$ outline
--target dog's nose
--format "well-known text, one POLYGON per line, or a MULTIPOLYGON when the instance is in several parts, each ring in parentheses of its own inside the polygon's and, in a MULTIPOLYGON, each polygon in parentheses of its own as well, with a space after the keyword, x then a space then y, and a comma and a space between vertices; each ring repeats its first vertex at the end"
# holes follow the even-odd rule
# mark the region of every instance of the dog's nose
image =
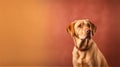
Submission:
POLYGON ((91 31, 89 30, 87 30, 88 35, 91 31))

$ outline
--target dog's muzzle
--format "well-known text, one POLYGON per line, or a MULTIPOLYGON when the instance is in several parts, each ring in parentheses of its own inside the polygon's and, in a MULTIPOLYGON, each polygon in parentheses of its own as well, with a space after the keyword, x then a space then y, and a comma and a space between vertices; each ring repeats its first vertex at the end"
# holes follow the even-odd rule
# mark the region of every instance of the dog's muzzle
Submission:
POLYGON ((87 37, 85 37, 90 39, 91 37, 91 30, 88 30, 87 33, 87 37))

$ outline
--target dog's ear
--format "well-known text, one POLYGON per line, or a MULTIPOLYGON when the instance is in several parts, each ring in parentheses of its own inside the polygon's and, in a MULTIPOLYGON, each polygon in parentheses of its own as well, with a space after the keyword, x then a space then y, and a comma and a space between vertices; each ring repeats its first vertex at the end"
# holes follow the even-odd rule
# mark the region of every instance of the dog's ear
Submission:
POLYGON ((72 36, 76 35, 75 34, 74 25, 76 24, 73 22, 66 28, 68 29, 66 29, 68 33, 72 36))
POLYGON ((97 28, 94 24, 90 22, 91 27, 92 31, 92 35, 94 35, 95 31, 96 33, 97 28))

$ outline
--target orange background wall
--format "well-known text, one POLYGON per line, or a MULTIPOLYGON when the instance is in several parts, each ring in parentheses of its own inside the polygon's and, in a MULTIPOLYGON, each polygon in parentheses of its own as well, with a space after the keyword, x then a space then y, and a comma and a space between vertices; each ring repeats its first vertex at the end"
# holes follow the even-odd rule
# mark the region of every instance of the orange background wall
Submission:
POLYGON ((120 66, 120 40, 120 11, 120 1, 114 0, 4 0, 0 1, 0 65, 30 65, 53 66, 71 66, 72 64, 72 52, 71 54, 74 45, 73 42, 72 38, 67 34, 66 29, 66 28, 73 20, 78 19, 88 18, 89 19, 97 26, 97 31, 94 37, 93 38, 102 52, 105 56, 108 62, 111 66, 120 66))

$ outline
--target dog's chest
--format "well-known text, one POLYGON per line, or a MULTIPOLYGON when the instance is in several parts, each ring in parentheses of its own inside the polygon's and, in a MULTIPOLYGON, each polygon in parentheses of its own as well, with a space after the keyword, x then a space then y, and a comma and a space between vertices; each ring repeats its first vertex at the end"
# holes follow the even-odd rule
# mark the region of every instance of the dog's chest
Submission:
POLYGON ((79 64, 84 63, 88 63, 88 59, 89 59, 87 56, 87 52, 86 51, 84 52, 78 51, 78 56, 79 54, 78 59, 78 63, 81 63, 79 64))

